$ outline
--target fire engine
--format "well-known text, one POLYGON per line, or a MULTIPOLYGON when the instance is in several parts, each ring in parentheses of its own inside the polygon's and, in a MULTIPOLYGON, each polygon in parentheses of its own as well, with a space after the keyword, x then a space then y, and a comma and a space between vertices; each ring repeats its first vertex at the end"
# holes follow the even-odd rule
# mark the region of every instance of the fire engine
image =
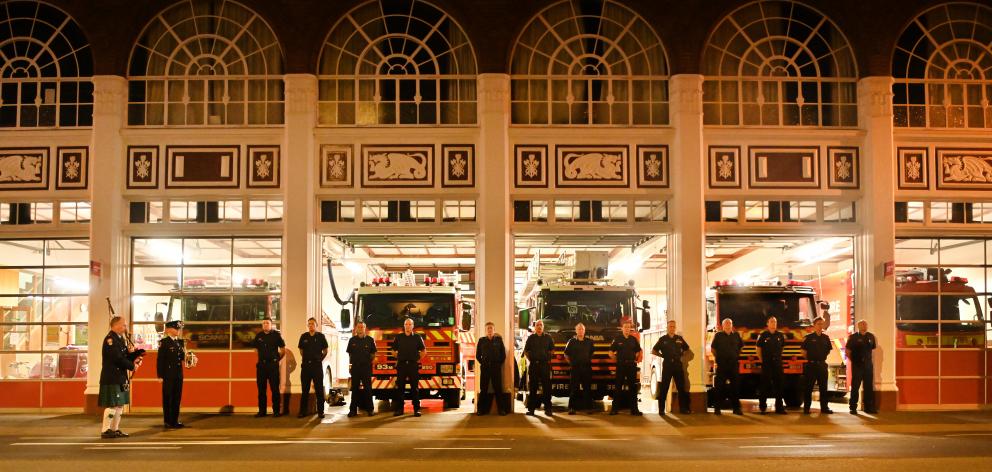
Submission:
POLYGON ((980 348, 985 347, 984 318, 979 297, 974 288, 970 286, 967 278, 954 276, 948 277, 951 271, 930 268, 899 271, 896 275, 896 290, 897 348, 917 347, 922 348, 950 347, 955 348, 969 347, 980 348))
POLYGON ((784 334, 786 341, 783 351, 783 369, 785 374, 784 399, 789 407, 800 406, 802 399, 802 386, 801 379, 805 359, 801 351, 801 345, 805 336, 813 331, 811 322, 817 315, 816 291, 801 281, 791 280, 785 285, 774 283, 751 285, 739 285, 731 281, 717 283, 711 288, 712 298, 707 301, 708 328, 706 344, 707 380, 707 390, 711 405, 715 395, 713 391, 713 357, 709 350, 712 338, 724 318, 731 318, 744 343, 738 362, 740 377, 740 398, 757 398, 762 363, 758 361, 757 346, 756 342, 759 334, 765 329, 767 317, 774 314, 778 319, 778 330, 784 334))
POLYGON ((399 276, 375 277, 368 283, 361 283, 348 299, 338 297, 329 259, 328 270, 335 296, 341 305, 352 305, 355 310, 354 314, 347 308, 341 311, 341 324, 344 329, 355 323, 365 322, 368 334, 376 343, 377 351, 373 364, 372 380, 373 396, 380 400, 392 400, 395 396, 396 359, 391 347, 393 339, 403 331, 403 323, 406 318, 414 319, 414 332, 424 339, 427 355, 421 362, 419 386, 421 398, 441 398, 445 408, 458 408, 464 396, 465 380, 463 362, 465 355, 461 334, 472 329, 472 311, 466 311, 460 288, 444 277, 424 277, 420 284, 411 270, 399 276))
MULTIPOLYGON (((592 365, 591 398, 597 402, 614 391, 616 361, 609 358, 609 349, 613 340, 620 335, 622 324, 630 320, 640 332, 650 326, 649 304, 646 300, 638 307, 639 298, 632 281, 624 285, 615 285, 605 277, 609 256, 607 252, 578 251, 573 255, 563 255, 556 264, 542 264, 539 255, 535 255, 528 270, 528 280, 519 297, 525 308, 519 311, 518 321, 520 357, 518 361, 521 392, 526 392, 527 372, 526 359, 522 355, 522 349, 536 322, 543 321, 546 333, 552 337, 555 348, 550 362, 552 382, 552 397, 567 397, 569 393, 570 366, 565 358, 564 351, 567 341, 575 335, 575 326, 581 322, 586 326, 586 337, 594 342, 592 365), (642 311, 640 326, 636 320, 635 311, 642 311)), ((639 331, 633 335, 639 338, 639 331)))

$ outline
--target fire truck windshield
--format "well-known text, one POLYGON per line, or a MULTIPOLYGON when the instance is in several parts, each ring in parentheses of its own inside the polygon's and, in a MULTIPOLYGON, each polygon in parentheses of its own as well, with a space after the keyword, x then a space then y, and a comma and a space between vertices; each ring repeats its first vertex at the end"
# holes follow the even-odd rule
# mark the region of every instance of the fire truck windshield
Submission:
POLYGON ((623 318, 631 318, 630 307, 630 296, 628 291, 559 291, 547 290, 542 294, 543 308, 542 318, 547 329, 553 331, 568 329, 573 329, 575 325, 581 322, 590 330, 613 328, 618 329, 623 318))
POLYGON ((402 327, 404 320, 409 317, 413 319, 416 327, 449 327, 455 325, 454 302, 454 294, 433 294, 429 293, 419 294, 402 293, 404 294, 368 294, 360 296, 360 308, 363 320, 369 328, 393 328, 402 327))
MULTIPOLYGON (((966 323, 981 323, 983 319, 980 302, 976 294, 945 294, 940 296, 933 294, 923 294, 917 295, 901 294, 896 296, 896 315, 898 321, 935 321, 939 320, 963 323, 942 324, 942 329, 947 331, 960 330, 965 331, 977 329, 975 325, 966 323)), ((936 330, 936 324, 902 323, 897 326, 904 330, 936 330)))
POLYGON ((809 325, 812 319, 813 297, 810 295, 794 293, 765 293, 744 292, 740 293, 724 293, 718 294, 717 305, 721 319, 728 318, 732 319, 736 327, 753 328, 760 328, 765 327, 768 316, 775 315, 778 320, 778 328, 791 328, 809 325))

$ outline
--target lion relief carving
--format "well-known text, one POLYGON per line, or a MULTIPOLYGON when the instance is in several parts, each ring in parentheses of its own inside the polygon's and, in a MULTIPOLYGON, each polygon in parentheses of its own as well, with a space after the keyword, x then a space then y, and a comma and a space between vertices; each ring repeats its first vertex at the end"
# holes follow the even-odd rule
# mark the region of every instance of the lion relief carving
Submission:
POLYGON ((620 154, 612 154, 597 152, 588 153, 568 153, 563 156, 563 173, 568 179, 575 180, 623 180, 623 162, 620 154))
POLYGON ((424 153, 409 153, 387 152, 383 153, 371 154, 368 161, 368 176, 370 180, 382 181, 389 180, 422 180, 427 176, 428 168, 428 156, 424 153))
POLYGON ((42 158, 37 156, 13 154, 0 157, 0 182, 38 182, 42 181, 42 158))

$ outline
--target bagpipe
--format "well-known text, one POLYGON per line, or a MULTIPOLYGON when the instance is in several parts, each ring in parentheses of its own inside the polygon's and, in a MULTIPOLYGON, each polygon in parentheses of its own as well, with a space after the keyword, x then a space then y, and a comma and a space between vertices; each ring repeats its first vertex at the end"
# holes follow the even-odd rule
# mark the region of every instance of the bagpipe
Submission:
MULTIPOLYGON (((124 336, 125 344, 128 350, 127 359, 140 365, 139 359, 143 360, 146 353, 146 349, 136 349, 130 332, 128 327, 125 329, 124 336)), ((113 306, 109 296, 106 299, 111 317, 116 316, 116 311, 113 306)), ((129 326, 125 322, 125 327, 129 326)), ((129 376, 134 374, 132 372, 129 376)))

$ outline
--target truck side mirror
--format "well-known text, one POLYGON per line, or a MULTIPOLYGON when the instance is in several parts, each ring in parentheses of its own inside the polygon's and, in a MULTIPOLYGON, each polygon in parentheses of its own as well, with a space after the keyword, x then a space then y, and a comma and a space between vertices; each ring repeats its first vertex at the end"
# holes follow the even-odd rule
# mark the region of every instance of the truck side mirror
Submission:
POLYGON ((351 315, 349 309, 342 309, 340 316, 341 325, 342 329, 349 329, 351 324, 351 315))
MULTIPOLYGON (((650 311, 646 307, 642 311, 640 329, 642 331, 649 330, 651 323, 650 311)), ((644 302, 647 304, 647 301, 644 302)))
POLYGON ((829 328, 831 319, 829 308, 830 306, 828 302, 824 301, 820 301, 818 304, 820 311, 820 315, 818 315, 824 319, 824 329, 829 328))
POLYGON ((519 311, 519 315, 518 328, 522 330, 526 330, 529 329, 530 321, 530 313, 529 309, 524 309, 519 311))
POLYGON ((461 331, 470 331, 472 327, 472 317, 471 313, 467 312, 463 312, 461 320, 461 331))

